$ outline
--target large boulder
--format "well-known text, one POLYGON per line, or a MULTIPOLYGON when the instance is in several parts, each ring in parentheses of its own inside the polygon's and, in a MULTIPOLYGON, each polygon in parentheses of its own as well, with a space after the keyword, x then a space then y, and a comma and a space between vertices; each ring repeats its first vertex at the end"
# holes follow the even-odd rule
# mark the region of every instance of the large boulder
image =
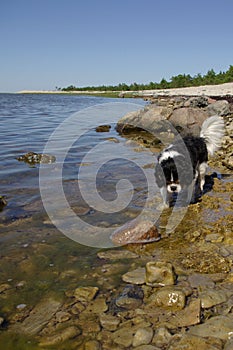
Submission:
POLYGON ((169 120, 173 125, 176 129, 178 131, 182 134, 186 134, 199 135, 201 127, 201 126, 204 121, 208 117, 208 113, 204 110, 203 109, 187 107, 188 108, 183 108, 175 109, 172 114, 169 120))
POLYGON ((151 133, 155 134, 164 130, 165 129, 164 124, 172 113, 172 109, 164 107, 151 105, 147 106, 142 110, 131 112, 127 114, 119 120, 117 124, 116 129, 119 133, 127 134, 133 132, 138 131, 142 129, 151 133))
POLYGON ((211 115, 216 115, 216 114, 221 116, 225 116, 229 114, 230 114, 230 104, 225 100, 220 100, 208 105, 207 110, 207 111, 211 117, 211 115))

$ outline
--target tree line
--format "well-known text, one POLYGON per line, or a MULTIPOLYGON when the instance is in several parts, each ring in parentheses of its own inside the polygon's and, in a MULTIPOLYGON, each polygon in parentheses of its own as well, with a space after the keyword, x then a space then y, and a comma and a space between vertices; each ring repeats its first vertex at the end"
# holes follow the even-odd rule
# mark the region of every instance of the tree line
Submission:
POLYGON ((153 82, 146 84, 139 84, 135 82, 130 84, 122 83, 117 85, 113 85, 105 86, 107 85, 95 86, 77 87, 73 85, 63 88, 57 88, 58 90, 63 91, 97 91, 136 91, 141 90, 164 89, 186 87, 205 85, 214 85, 221 84, 229 82, 233 82, 233 65, 230 65, 228 70, 225 72, 219 71, 221 72, 217 73, 211 68, 204 76, 199 73, 193 76, 189 74, 180 74, 176 76, 172 76, 168 82, 164 77, 159 83, 153 82))

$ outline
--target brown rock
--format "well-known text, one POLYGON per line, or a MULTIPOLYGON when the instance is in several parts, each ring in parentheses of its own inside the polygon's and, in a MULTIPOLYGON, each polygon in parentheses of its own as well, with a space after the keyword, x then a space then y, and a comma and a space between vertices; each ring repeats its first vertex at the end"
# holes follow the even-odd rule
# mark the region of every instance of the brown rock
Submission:
POLYGON ((153 262, 148 262, 146 265, 146 284, 152 286, 158 286, 173 285, 175 282, 175 275, 174 270, 172 264, 168 262, 160 261, 155 262, 151 261, 153 262))
POLYGON ((33 335, 38 333, 50 320, 58 310, 61 306, 61 302, 49 298, 45 300, 43 300, 37 305, 35 307, 30 313, 28 317, 19 325, 20 324, 16 324, 10 329, 16 332, 24 333, 28 335, 33 335))
POLYGON ((77 300, 81 302, 85 302, 90 301, 94 299, 99 290, 99 288, 97 287, 93 287, 89 286, 91 287, 80 287, 76 288, 74 292, 74 296, 77 300))
POLYGON ((194 108, 180 108, 174 110, 169 120, 175 127, 179 132, 187 133, 191 131, 193 133, 191 134, 199 135, 202 123, 204 122, 204 120, 208 118, 208 113, 203 110, 194 108))
POLYGON ((153 222, 149 220, 145 220, 139 221, 135 219, 131 221, 122 226, 113 232, 111 236, 112 242, 116 245, 136 244, 148 243, 160 240, 160 235, 158 232, 157 228, 155 227, 153 222))

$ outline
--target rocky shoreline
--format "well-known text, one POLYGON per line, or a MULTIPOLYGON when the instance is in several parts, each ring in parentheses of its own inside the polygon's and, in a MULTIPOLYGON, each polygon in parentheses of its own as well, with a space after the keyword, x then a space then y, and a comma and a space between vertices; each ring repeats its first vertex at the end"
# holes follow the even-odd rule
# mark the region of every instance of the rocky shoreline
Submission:
POLYGON ((211 97, 203 96, 197 96, 193 97, 187 96, 155 96, 146 99, 150 102, 143 110, 129 113, 119 120, 116 128, 118 132, 124 136, 137 142, 145 147, 155 148, 162 144, 167 145, 172 141, 177 133, 181 135, 199 135, 201 126, 204 120, 213 115, 220 115, 225 121, 226 132, 222 144, 222 148, 215 157, 210 160, 210 165, 216 165, 224 170, 228 169, 233 170, 233 104, 229 98, 229 102, 223 98, 217 100, 211 97))
MULTIPOLYGON (((89 250, 81 257, 76 256, 75 248, 68 240, 60 237, 50 223, 44 222, 46 230, 33 227, 33 241, 31 241, 31 219, 10 224, 9 232, 23 232, 16 244, 17 255, 12 247, 3 246, 1 257, 1 267, 0 299, 2 306, 0 316, 0 343, 7 344, 9 349, 22 349, 33 350, 38 349, 111 350, 194 350, 198 349, 213 350, 231 350, 233 346, 233 229, 233 199, 232 195, 233 187, 232 159, 233 149, 233 108, 230 101, 218 101, 206 96, 171 96, 152 96, 149 103, 143 110, 129 114, 118 122, 117 129, 124 136, 152 150, 161 148, 161 143, 169 142, 174 136, 171 130, 167 130, 167 121, 182 133, 199 131, 202 120, 213 113, 221 115, 225 119, 226 131, 222 148, 209 164, 213 169, 229 176, 221 179, 215 178, 212 191, 205 194, 200 202, 190 205, 182 222, 169 237, 164 236, 161 240, 146 244, 131 244, 115 249, 92 252, 93 256, 92 264, 88 259, 89 250), (38 294, 35 302, 31 297, 36 290, 38 294), (60 239, 62 249, 57 248, 60 239)), ((171 210, 167 209, 160 218, 160 228, 165 227, 171 210)))

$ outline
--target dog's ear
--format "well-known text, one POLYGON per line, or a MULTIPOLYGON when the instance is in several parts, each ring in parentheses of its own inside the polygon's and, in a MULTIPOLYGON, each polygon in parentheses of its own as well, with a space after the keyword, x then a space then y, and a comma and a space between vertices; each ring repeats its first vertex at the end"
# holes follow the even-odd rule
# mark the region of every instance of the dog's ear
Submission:
POLYGON ((160 164, 158 162, 155 167, 155 179, 157 184, 159 188, 166 186, 166 182, 164 173, 162 168, 160 164))

